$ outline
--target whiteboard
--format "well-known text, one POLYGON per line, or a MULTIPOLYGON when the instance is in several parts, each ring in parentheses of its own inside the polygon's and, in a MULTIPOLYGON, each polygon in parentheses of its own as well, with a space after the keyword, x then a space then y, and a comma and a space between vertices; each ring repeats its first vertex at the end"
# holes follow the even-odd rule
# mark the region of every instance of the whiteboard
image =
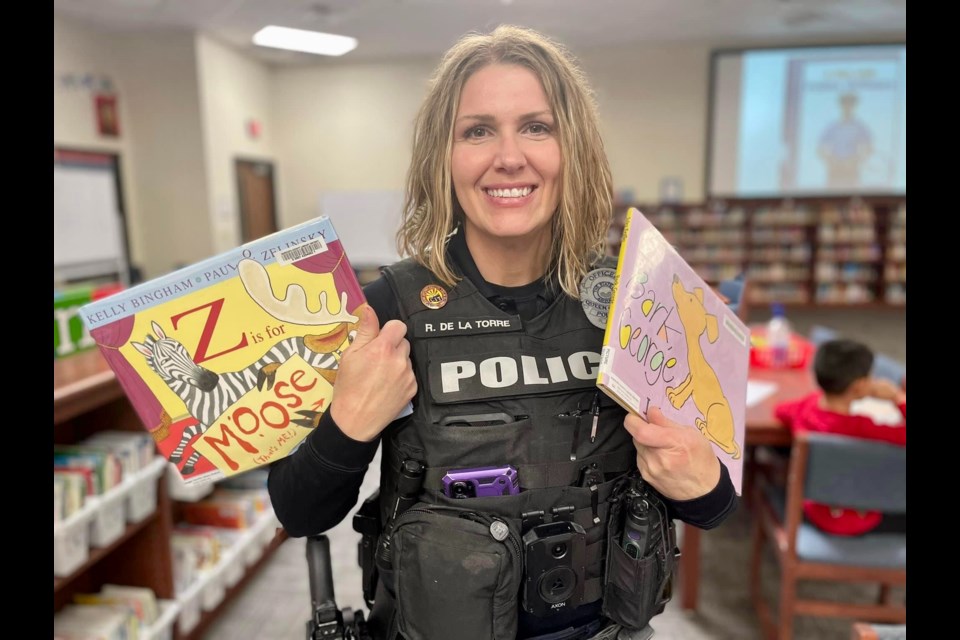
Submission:
POLYGON ((123 224, 117 201, 115 180, 112 167, 86 167, 54 164, 54 269, 67 269, 93 263, 110 263, 114 272, 125 267, 123 224))
POLYGON ((400 224, 403 204, 403 192, 399 190, 357 190, 353 191, 330 191, 321 193, 319 205, 320 215, 329 217, 354 268, 377 267, 393 263, 400 258, 395 245, 395 236, 400 224))

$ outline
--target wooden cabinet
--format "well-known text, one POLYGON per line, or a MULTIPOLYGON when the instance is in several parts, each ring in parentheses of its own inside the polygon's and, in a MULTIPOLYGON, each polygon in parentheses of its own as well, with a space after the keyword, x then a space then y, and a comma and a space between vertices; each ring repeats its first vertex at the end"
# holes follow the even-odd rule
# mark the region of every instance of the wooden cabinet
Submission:
MULTIPOLYGON (((54 612, 73 601, 74 593, 94 593, 106 582, 148 587, 161 599, 174 599, 170 539, 172 512, 164 478, 159 479, 156 511, 141 522, 127 525, 123 535, 105 548, 91 548, 88 559, 67 577, 54 577, 54 612)), ((115 378, 98 351, 89 351, 54 361, 54 444, 75 443, 102 429, 140 429, 138 420, 115 378)))
MULTIPOLYGON (((643 212, 709 284, 714 284, 744 272, 749 282, 748 303, 752 306, 771 304, 841 306, 904 305, 906 301, 906 259, 905 254, 906 204, 903 198, 800 198, 792 200, 730 200, 705 204, 662 205, 634 205, 643 212)), ((608 237, 608 245, 613 256, 618 252, 626 205, 616 211, 608 237)))
MULTIPOLYGON (((151 588, 159 599, 175 601, 171 537, 177 505, 169 496, 165 474, 158 479, 156 510, 140 522, 128 525, 120 537, 103 548, 90 548, 89 555, 82 565, 68 575, 54 578, 54 613, 71 602, 75 593, 95 593, 104 583, 124 584, 151 588)), ((54 361, 54 444, 77 443, 100 429, 142 430, 141 424, 115 377, 97 350, 92 350, 54 361)), ((259 559, 246 568, 244 577, 228 588, 221 603, 210 611, 204 611, 198 623, 187 634, 175 633, 176 638, 200 638, 209 624, 286 537, 278 531, 259 559)))

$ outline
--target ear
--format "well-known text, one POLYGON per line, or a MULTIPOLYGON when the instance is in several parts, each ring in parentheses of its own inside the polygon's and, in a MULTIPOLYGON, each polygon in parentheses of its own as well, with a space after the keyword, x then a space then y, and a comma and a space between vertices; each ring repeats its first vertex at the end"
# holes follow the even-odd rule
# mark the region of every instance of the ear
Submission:
POLYGON ((712 343, 716 342, 719 336, 719 329, 717 317, 711 314, 706 314, 706 325, 708 341, 712 343))
POLYGON ((152 327, 154 332, 158 338, 162 339, 166 338, 165 334, 160 326, 156 321, 152 321, 152 327))
POLYGON ((152 351, 142 343, 134 342, 133 341, 132 345, 136 350, 145 356, 152 356, 152 351))
POLYGON ((693 292, 697 300, 699 301, 702 306, 703 303, 703 292, 702 288, 696 287, 693 292))

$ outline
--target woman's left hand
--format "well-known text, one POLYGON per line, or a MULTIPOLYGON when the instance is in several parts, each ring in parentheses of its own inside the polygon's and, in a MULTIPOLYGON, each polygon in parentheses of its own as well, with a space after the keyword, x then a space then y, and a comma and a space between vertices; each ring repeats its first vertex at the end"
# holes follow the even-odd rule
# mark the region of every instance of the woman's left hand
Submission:
POLYGON ((667 419, 656 406, 648 409, 647 420, 631 413, 627 415, 624 425, 633 438, 637 453, 637 465, 644 479, 665 497, 679 501, 695 499, 704 496, 715 488, 720 478, 720 462, 708 440, 695 428, 682 425, 667 419))

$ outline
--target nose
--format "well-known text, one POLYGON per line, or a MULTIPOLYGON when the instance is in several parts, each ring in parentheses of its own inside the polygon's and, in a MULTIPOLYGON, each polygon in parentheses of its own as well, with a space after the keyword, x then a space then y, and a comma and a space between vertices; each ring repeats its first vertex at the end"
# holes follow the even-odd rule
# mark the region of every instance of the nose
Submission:
POLYGON ((514 172, 523 168, 526 162, 524 153, 517 135, 505 134, 499 138, 494 164, 494 168, 508 172, 514 172))

